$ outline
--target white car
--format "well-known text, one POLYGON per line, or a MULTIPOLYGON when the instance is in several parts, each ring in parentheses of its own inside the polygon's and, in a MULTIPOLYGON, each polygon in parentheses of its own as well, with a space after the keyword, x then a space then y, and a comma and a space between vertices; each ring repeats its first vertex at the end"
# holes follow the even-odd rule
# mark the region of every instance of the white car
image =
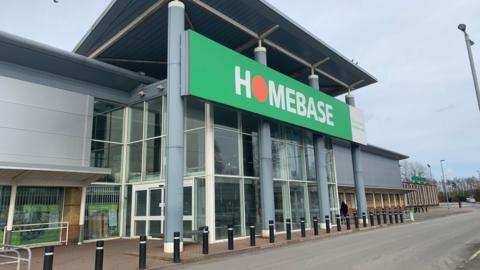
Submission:
POLYGON ((469 198, 466 198, 466 201, 469 203, 475 203, 476 202, 475 198, 471 197, 467 197, 469 198))

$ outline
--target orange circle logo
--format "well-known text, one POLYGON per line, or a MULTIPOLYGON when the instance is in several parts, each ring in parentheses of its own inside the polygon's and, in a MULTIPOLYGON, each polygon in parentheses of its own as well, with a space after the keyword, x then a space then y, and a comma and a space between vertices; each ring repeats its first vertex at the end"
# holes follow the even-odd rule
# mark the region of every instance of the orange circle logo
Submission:
POLYGON ((265 102, 268 96, 268 91, 267 87, 266 82, 263 77, 257 75, 253 78, 252 83, 252 85, 253 93, 256 99, 261 102, 265 102))

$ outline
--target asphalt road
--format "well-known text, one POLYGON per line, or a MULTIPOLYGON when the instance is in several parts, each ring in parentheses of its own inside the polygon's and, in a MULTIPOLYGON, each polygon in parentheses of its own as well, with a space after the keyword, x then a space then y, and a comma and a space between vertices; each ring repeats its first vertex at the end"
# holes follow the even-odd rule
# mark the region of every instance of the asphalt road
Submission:
POLYGON ((333 269, 337 270, 348 269, 366 269, 370 270, 401 269, 413 270, 422 269, 480 269, 480 256, 471 258, 480 248, 480 207, 476 205, 471 213, 459 214, 421 221, 411 224, 396 226, 378 230, 368 231, 317 241, 304 242, 258 252, 230 256, 181 266, 186 269, 225 269, 229 270, 242 269, 254 269, 258 270, 269 269, 333 269))

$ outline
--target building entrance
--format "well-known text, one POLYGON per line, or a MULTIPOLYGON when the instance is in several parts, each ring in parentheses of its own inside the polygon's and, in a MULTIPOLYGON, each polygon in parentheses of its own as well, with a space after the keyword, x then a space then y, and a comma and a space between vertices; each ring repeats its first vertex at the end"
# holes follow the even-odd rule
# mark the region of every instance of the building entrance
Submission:
POLYGON ((133 186, 133 200, 134 204, 132 208, 133 213, 132 226, 134 229, 132 232, 134 236, 146 235, 152 238, 159 238, 163 237, 164 227, 164 213, 165 209, 164 194, 164 185, 153 184, 149 185, 133 186))

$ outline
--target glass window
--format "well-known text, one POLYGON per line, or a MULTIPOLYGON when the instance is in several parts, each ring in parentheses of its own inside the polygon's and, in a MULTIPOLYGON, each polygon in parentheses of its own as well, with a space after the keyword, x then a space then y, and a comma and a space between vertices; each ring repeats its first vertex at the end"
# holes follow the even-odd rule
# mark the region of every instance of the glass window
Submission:
MULTIPOLYGON (((160 205, 162 201, 162 189, 149 189, 150 195, 149 216, 161 216, 162 214, 162 208, 160 205)), ((139 191, 138 190, 137 195, 139 191)))
POLYGON ((292 225, 292 229, 300 229, 300 222, 301 218, 305 218, 306 223, 306 212, 307 202, 305 199, 305 189, 306 187, 305 183, 294 182, 290 182, 290 193, 291 211, 292 225))
POLYGON ((261 212, 260 189, 260 185, 259 180, 245 179, 244 182, 245 218, 245 231, 249 231, 249 225, 255 225, 256 231, 257 233, 261 233, 262 227, 261 212))
POLYGON ((4 229, 6 225, 8 216, 8 212, 10 197, 11 187, 9 186, 0 186, 0 243, 3 243, 3 239, 4 229))
POLYGON ((93 127, 92 132, 92 139, 106 141, 121 142, 123 133, 123 120, 124 110, 123 106, 117 104, 106 102, 99 100, 95 100, 94 104, 93 127))
POLYGON ((147 190, 143 190, 139 191, 136 191, 136 208, 135 215, 138 216, 146 216, 147 202, 147 190))
POLYGON ((156 137, 161 135, 161 131, 162 109, 162 98, 157 98, 147 102, 147 109, 148 107, 147 114, 147 138, 156 137))
POLYGON ((195 178, 195 185, 196 190, 195 197, 196 202, 195 205, 195 215, 197 228, 199 228, 206 225, 206 221, 205 219, 206 215, 205 196, 206 196, 205 191, 205 179, 203 178, 195 178))
POLYGON ((214 111, 214 122, 216 126, 220 127, 238 129, 238 121, 237 112, 235 111, 224 108, 223 107, 215 106, 214 111))
POLYGON ((121 178, 122 151, 122 144, 116 144, 108 143, 104 142, 92 141, 91 146, 91 155, 90 162, 92 167, 107 168, 112 168, 112 174, 104 177, 98 181, 100 182, 120 182, 121 178))
POLYGON ((149 223, 149 235, 154 238, 160 238, 161 236, 161 230, 162 222, 157 220, 150 220, 149 223))
POLYGON ((285 230, 285 221, 287 217, 287 213, 288 209, 287 205, 288 203, 288 189, 287 182, 281 181, 274 181, 274 196, 275 218, 275 229, 280 232, 285 230))
POLYGON ((205 129, 200 129, 196 130, 188 131, 185 134, 186 139, 185 154, 185 160, 186 174, 190 174, 199 172, 203 172, 205 167, 205 129))
POLYGON ((186 130, 204 127, 205 111, 205 103, 195 98, 191 97, 187 99, 186 118, 186 124, 185 128, 186 130))
POLYGON ((254 134, 258 133, 259 123, 260 123, 260 119, 256 117, 251 114, 247 113, 242 113, 242 131, 243 133, 254 134))
POLYGON ((94 186, 88 187, 87 191, 85 221, 85 239, 94 239, 112 237, 119 235, 119 229, 118 225, 119 221, 119 216, 120 188, 119 186, 94 186))
POLYGON ((302 145, 303 144, 302 139, 302 137, 304 133, 302 130, 290 126, 286 126, 284 127, 285 135, 286 139, 291 142, 294 143, 302 145))
POLYGON ((281 139, 283 138, 282 134, 282 130, 281 125, 276 122, 270 122, 271 136, 272 138, 281 139))
POLYGON ((136 104, 131 107, 130 119, 129 140, 130 142, 135 141, 141 140, 143 137, 143 123, 144 107, 144 103, 142 102, 137 104, 136 104))
POLYGON ((235 236, 240 236, 241 232, 240 200, 240 183, 239 179, 216 177, 215 182, 215 219, 216 239, 225 239, 227 236, 227 227, 229 224, 233 225, 235 236))
POLYGON ((243 158, 244 176, 259 176, 259 157, 258 140, 258 136, 242 135, 243 143, 243 158))
POLYGON ((304 162, 303 147, 297 145, 291 144, 287 144, 288 164, 289 175, 289 179, 302 180, 304 180, 304 162))
MULTIPOLYGON (((15 203, 14 218, 13 225, 29 224, 50 223, 62 221, 64 193, 64 188, 58 187, 22 187, 17 188, 17 195, 15 203)), ((12 230, 11 245, 23 245, 58 241, 61 233, 61 229, 57 229, 41 230, 50 227, 57 227, 57 225, 32 225, 27 228, 34 230, 25 232, 12 230)))
POLYGON ((146 178, 147 180, 158 179, 160 178, 160 170, 162 165, 161 161, 162 157, 161 148, 161 139, 159 138, 155 138, 157 139, 153 139, 146 141, 146 146, 147 150, 146 157, 146 178))
POLYGON ((137 236, 146 235, 146 221, 135 221, 135 235, 137 236))
POLYGON ((128 178, 130 182, 135 182, 140 181, 141 177, 142 159, 142 142, 137 142, 139 143, 135 143, 128 145, 129 159, 129 169, 128 178))
POLYGON ((316 183, 308 183, 308 196, 309 200, 310 216, 312 224, 313 224, 313 218, 315 217, 320 218, 320 213, 318 195, 318 187, 316 183))
POLYGON ((239 162, 238 133, 221 129, 215 128, 214 142, 215 160, 215 174, 239 175, 239 162))
POLYGON ((188 187, 184 187, 183 190, 184 194, 183 207, 183 215, 186 216, 190 216, 193 214, 192 211, 192 187, 190 186, 188 187))
POLYGON ((310 147, 307 147, 305 153, 305 157, 307 173, 307 180, 311 181, 315 181, 316 177, 315 157, 314 153, 314 149, 310 147))
POLYGON ((286 144, 278 141, 272 141, 272 156, 273 170, 274 178, 281 179, 287 179, 286 174, 285 172, 287 167, 286 164, 286 160, 284 159, 286 148, 286 144))

